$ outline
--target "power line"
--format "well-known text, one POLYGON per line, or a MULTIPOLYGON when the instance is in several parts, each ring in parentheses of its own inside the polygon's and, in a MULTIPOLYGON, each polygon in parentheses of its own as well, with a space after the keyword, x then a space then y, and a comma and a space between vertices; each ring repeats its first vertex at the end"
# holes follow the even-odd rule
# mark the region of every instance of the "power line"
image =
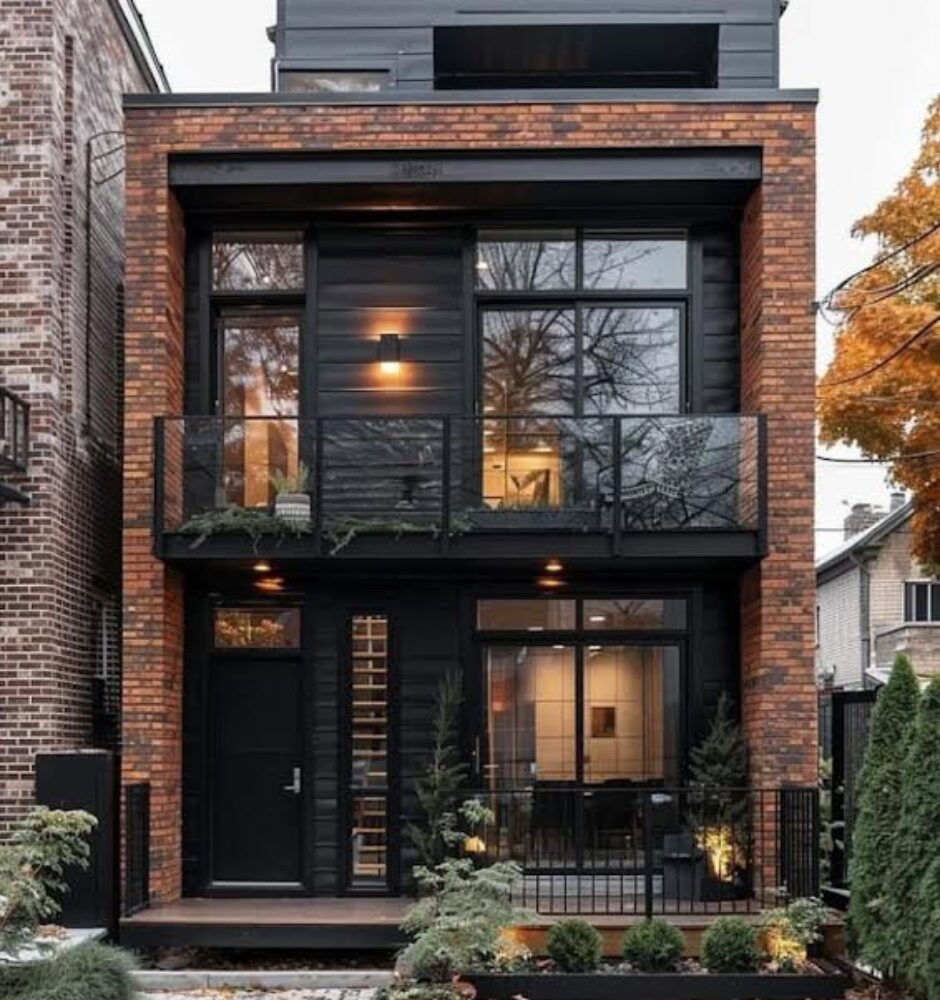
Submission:
POLYGON ((868 377, 886 366, 910 348, 940 323, 940 313, 885 357, 867 369, 855 374, 834 381, 820 382, 818 388, 823 389, 833 388, 856 382, 868 377))
POLYGON ((825 462, 849 464, 887 464, 910 459, 930 457, 940 455, 940 448, 917 453, 899 454, 883 458, 843 458, 816 454, 816 460, 825 462))

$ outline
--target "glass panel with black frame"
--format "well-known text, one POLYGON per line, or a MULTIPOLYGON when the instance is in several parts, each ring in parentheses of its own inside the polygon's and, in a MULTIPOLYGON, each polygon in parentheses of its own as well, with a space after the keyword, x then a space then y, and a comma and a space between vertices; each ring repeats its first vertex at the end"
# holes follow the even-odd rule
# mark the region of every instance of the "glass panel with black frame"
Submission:
MULTIPOLYGON (((676 787, 679 778, 681 719, 681 635, 687 627, 687 600, 633 596, 579 600, 580 630, 573 620, 574 600, 543 601, 566 611, 533 612, 538 599, 487 599, 477 602, 484 671, 484 780, 497 811, 495 829, 489 833, 495 850, 520 862, 538 880, 541 872, 615 873, 628 879, 615 884, 620 893, 643 865, 646 846, 643 828, 644 789, 676 787), (530 634, 523 642, 517 635, 523 629, 530 634)), ((577 880, 564 892, 608 892, 602 884, 577 880)), ((677 821, 663 814, 656 823, 677 821)))
POLYGON ((482 364, 482 511, 475 511, 470 521, 477 526, 604 529, 614 478, 615 417, 620 414, 678 413, 685 402, 681 384, 685 313, 682 296, 687 284, 687 243, 684 237, 650 237, 533 229, 478 232, 476 265, 482 364), (676 302, 637 301, 638 292, 649 291, 650 296, 667 290, 679 296, 676 302), (486 510, 500 510, 500 518, 486 517, 486 510), (604 291, 604 303, 596 302, 598 291, 604 291))
POLYGON ((350 622, 349 705, 349 856, 348 877, 351 888, 387 888, 389 872, 389 657, 389 619, 381 615, 356 615, 350 622))
POLYGON ((220 233, 214 237, 212 251, 212 287, 214 292, 280 292, 300 291, 304 290, 304 252, 301 236, 296 234, 268 234, 255 232, 246 234, 220 233))
POLYGON ((301 475, 298 441, 299 385, 299 322, 295 316, 256 312, 224 316, 221 322, 221 399, 224 417, 224 493, 227 504, 251 508, 268 508, 274 500, 279 484, 299 483, 301 475))

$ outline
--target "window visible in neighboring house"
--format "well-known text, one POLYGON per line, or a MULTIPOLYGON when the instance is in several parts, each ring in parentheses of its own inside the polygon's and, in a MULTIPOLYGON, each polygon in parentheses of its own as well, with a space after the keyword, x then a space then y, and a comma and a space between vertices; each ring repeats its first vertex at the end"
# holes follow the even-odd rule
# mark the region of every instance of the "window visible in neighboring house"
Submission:
POLYGON ((120 645, 120 603, 116 594, 98 593, 92 597, 93 689, 93 743, 96 748, 118 750, 121 688, 120 645))
POLYGON ((925 581, 905 582, 904 601, 904 617, 906 622, 913 623, 940 622, 940 583, 925 581))
POLYGON ((278 75, 280 92, 293 93, 374 93, 388 88, 391 74, 386 70, 354 70, 306 69, 304 70, 281 70, 278 75))

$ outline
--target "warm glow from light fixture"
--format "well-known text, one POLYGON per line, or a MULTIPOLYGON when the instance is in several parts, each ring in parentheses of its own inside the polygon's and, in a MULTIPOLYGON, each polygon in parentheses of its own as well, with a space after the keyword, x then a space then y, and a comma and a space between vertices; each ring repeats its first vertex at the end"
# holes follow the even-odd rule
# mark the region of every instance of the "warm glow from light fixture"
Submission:
POLYGON ((557 589, 566 586, 566 582, 556 577, 542 577, 536 581, 538 586, 545 589, 557 589))
POLYGON ((255 581, 255 588, 266 593, 281 593, 285 588, 285 582, 283 578, 269 577, 255 581))
POLYGON ((464 850, 466 854, 481 855, 486 852, 486 845, 482 838, 478 836, 469 836, 465 839, 464 846, 464 850))
POLYGON ((401 345, 399 335, 394 332, 386 332, 379 335, 378 353, 379 369, 384 376, 394 376, 399 374, 401 370, 401 345))
POLYGON ((590 622, 596 624, 600 624, 606 622, 608 616, 604 615, 592 615, 588 617, 590 622))
POLYGON ((255 563, 253 567, 254 572, 259 573, 270 573, 272 568, 269 562, 264 561, 260 561, 255 563))
POLYGON ((558 559, 550 559, 545 566, 545 571, 548 573, 555 574, 563 572, 564 566, 558 559))

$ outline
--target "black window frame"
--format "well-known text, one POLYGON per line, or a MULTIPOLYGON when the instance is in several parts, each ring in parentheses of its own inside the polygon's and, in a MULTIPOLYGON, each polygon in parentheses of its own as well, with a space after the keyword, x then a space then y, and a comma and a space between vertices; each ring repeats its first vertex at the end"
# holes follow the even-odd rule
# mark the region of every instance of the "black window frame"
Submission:
POLYGON ((940 625, 940 580, 932 579, 919 579, 904 581, 904 624, 923 625, 940 625), (920 618, 918 607, 921 593, 923 595, 925 616, 920 618))
POLYGON ((477 672, 480 687, 478 700, 477 747, 474 755, 479 787, 486 787, 487 705, 485 650, 495 646, 570 646, 575 652, 575 778, 571 781, 557 784, 590 790, 593 785, 585 780, 585 654, 590 647, 644 646, 674 648, 678 654, 679 715, 675 722, 676 741, 674 766, 679 784, 683 778, 688 751, 688 703, 695 595, 688 591, 586 591, 552 596, 575 601, 575 624, 573 629, 534 631, 484 630, 477 627, 478 601, 483 600, 509 600, 539 595, 507 592, 477 593, 472 602, 473 638, 476 650, 477 672), (686 605, 685 626, 680 629, 659 628, 652 629, 588 630, 584 622, 584 607, 586 600, 615 599, 619 597, 642 599, 682 600, 686 605))
POLYGON ((566 229, 573 233, 575 246, 575 284, 572 289, 528 290, 496 290, 477 287, 475 266, 480 232, 497 233, 501 230, 511 233, 520 226, 476 226, 472 233, 473 292, 474 364, 476 372, 474 410, 478 416, 508 417, 527 414, 485 413, 485 352, 483 318, 487 311, 554 309, 572 311, 574 315, 574 399, 571 413, 545 414, 549 417, 599 416, 585 412, 584 369, 585 311, 597 308, 676 308, 679 312, 679 368, 678 385, 679 405, 676 414, 631 412, 629 416, 680 415, 690 413, 693 405, 691 328, 694 320, 693 296, 696 283, 694 240, 688 228, 654 228, 579 226, 545 225, 523 227, 534 234, 543 229, 547 235, 566 229), (584 283, 584 241, 604 236, 628 238, 674 240, 686 244, 686 283, 683 289, 588 289, 584 283))

